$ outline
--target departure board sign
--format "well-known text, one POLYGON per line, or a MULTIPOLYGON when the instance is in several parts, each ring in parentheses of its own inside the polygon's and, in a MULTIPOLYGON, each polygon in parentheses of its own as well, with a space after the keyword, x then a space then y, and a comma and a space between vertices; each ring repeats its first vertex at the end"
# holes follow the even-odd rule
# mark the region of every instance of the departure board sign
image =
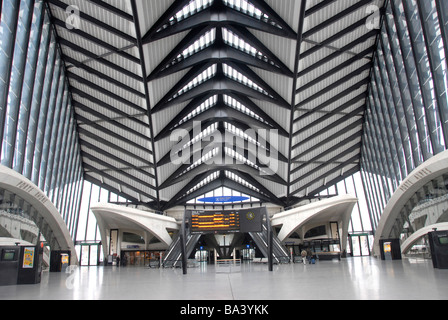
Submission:
POLYGON ((262 221, 266 208, 260 208, 217 211, 196 210, 188 211, 187 214, 191 220, 191 233, 221 233, 254 232, 262 232, 262 221))
POLYGON ((191 225, 192 231, 209 232, 219 231, 234 232, 239 232, 240 228, 239 214, 234 212, 215 212, 217 213, 209 212, 196 212, 191 214, 191 225))

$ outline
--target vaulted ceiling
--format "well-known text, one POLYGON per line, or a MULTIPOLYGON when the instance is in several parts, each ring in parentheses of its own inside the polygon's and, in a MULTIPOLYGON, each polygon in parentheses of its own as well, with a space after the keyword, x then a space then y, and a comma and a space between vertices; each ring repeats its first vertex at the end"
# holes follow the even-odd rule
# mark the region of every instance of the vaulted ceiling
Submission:
POLYGON ((313 197, 330 186, 359 171, 364 117, 373 55, 379 30, 375 26, 378 10, 384 6, 384 1, 357 0, 47 0, 68 74, 77 123, 86 180, 108 189, 132 201, 160 210, 184 204, 191 199, 223 186, 274 204, 289 206, 313 197), (233 145, 224 137, 231 137, 240 143, 233 145))

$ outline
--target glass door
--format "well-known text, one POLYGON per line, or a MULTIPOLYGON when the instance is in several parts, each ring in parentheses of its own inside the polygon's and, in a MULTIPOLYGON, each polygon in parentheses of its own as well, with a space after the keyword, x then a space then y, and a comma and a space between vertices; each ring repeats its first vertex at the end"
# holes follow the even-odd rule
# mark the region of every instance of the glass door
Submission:
POLYGON ((89 244, 85 244, 81 245, 81 250, 80 257, 81 257, 80 261, 80 265, 83 266, 97 266, 99 261, 100 246, 96 244, 91 245, 89 244))
POLYGON ((359 242, 359 236, 351 236, 350 239, 351 239, 352 255, 353 257, 360 256, 361 256, 361 252, 359 242))
POLYGON ((368 256, 370 255, 370 251, 369 246, 368 236, 364 235, 359 237, 360 238, 360 242, 361 254, 363 256, 368 256))
POLYGON ((351 252, 353 257, 362 256, 368 256, 370 255, 369 236, 366 234, 361 234, 357 235, 355 234, 350 236, 350 242, 351 252))

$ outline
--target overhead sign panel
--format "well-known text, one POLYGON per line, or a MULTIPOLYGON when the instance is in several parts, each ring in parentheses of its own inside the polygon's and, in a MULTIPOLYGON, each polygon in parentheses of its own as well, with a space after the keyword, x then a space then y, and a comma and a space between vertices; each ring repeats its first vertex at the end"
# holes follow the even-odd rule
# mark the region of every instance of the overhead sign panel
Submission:
POLYGON ((191 233, 217 233, 258 232, 262 232, 262 223, 263 215, 265 208, 254 208, 250 209, 243 209, 219 211, 214 211, 198 210, 186 211, 191 220, 191 233))
POLYGON ((239 202, 244 201, 249 199, 248 197, 234 196, 221 196, 219 197, 207 197, 205 198, 199 199, 197 200, 201 202, 218 203, 226 203, 239 202))

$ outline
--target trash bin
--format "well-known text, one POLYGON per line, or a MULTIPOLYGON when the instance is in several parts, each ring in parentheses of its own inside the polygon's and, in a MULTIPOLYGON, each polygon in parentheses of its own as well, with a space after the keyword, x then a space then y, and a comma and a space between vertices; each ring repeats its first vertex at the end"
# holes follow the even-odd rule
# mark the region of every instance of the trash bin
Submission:
POLYGON ((448 231, 434 231, 429 233, 428 234, 429 242, 430 246, 432 259, 434 268, 443 269, 448 269, 448 231))

